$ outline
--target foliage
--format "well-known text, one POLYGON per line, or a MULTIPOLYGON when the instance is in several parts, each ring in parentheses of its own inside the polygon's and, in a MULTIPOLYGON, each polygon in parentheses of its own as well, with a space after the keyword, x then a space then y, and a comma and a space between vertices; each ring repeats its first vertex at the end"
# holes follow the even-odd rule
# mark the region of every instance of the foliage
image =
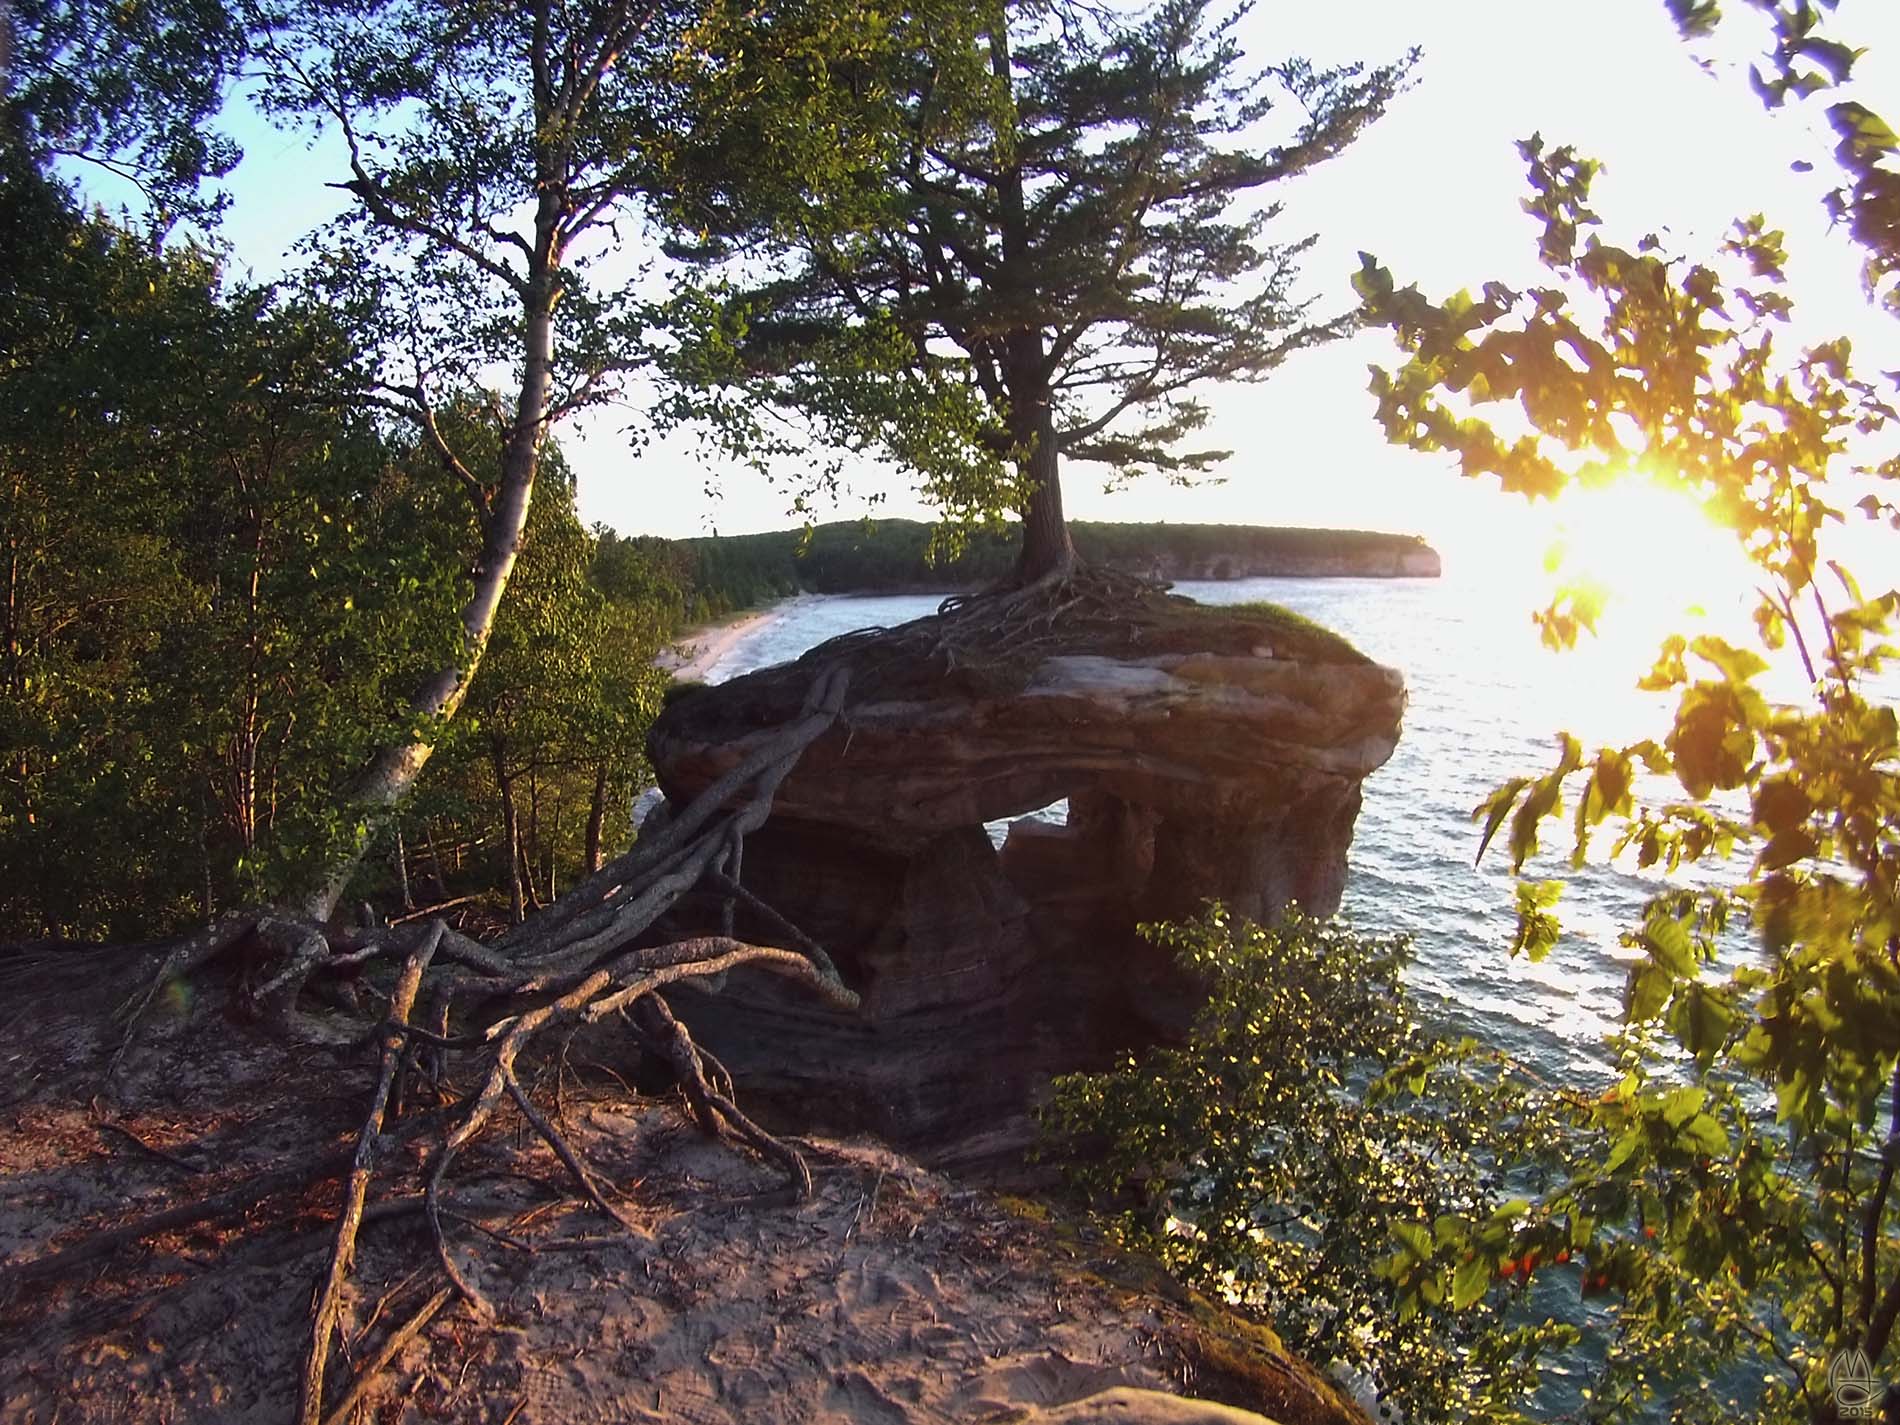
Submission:
MULTIPOLYGON (((650 360, 652 311, 628 268, 622 225, 640 221, 653 194, 668 185, 680 97, 697 65, 723 66, 732 44, 722 10, 689 0, 649 5, 620 0, 449 3, 445 0, 254 0, 246 10, 257 65, 256 94, 267 113, 297 128, 333 131, 347 153, 349 208, 312 242, 308 289, 346 323, 359 344, 360 401, 411 424, 476 515, 472 575, 459 619, 461 641, 410 695, 406 730, 382 747, 344 794, 356 834, 298 899, 318 916, 332 910, 356 856, 417 779, 476 678, 524 537, 549 435, 563 418, 621 396, 626 379, 650 360), (450 422, 445 416, 470 405, 486 408, 487 422, 450 422)), ((781 56, 776 9, 743 34, 766 42, 767 69, 781 56)))
POLYGON ((270 886, 292 844, 309 851, 322 831, 310 821, 297 836, 265 835, 364 753, 383 679, 422 649, 416 625, 432 594, 416 577, 387 575, 414 501, 395 496, 375 432, 333 414, 330 376, 341 346, 330 323, 255 290, 222 288, 213 262, 194 248, 156 255, 129 232, 72 213, 60 191, 28 172, 10 184, 6 213, 8 355, 0 371, 9 418, 0 434, 6 562, 4 745, 9 921, 71 931, 129 931, 142 917, 148 925, 270 886))
MULTIPOLYGON (((1900 139, 1891 123, 1852 94, 1855 67, 1866 51, 1829 33, 1831 16, 1840 0, 1746 0, 1750 7, 1764 13, 1772 22, 1773 42, 1765 67, 1753 67, 1750 77, 1755 91, 1771 109, 1789 103, 1825 103, 1827 120, 1838 139, 1833 155, 1845 181, 1826 195, 1827 210, 1865 251, 1865 284, 1890 312, 1900 316, 1900 285, 1892 281, 1900 272, 1900 170, 1893 165, 1900 154, 1900 139)), ((1698 40, 1712 31, 1723 16, 1716 0, 1665 0, 1685 37, 1698 40)))
MULTIPOLYGON (((956 555, 945 552, 937 527, 906 519, 868 519, 758 534, 696 538, 678 541, 616 539, 603 546, 627 551, 626 558, 664 563, 666 587, 685 590, 688 620, 709 620, 804 590, 827 594, 953 590, 994 584, 1008 578, 1017 555, 1016 538, 1004 529, 971 531, 956 555)), ((1224 525, 1075 522, 1069 526, 1078 555, 1090 564, 1145 575, 1244 577, 1260 574, 1296 574, 1336 560, 1365 560, 1370 570, 1388 567, 1403 554, 1427 548, 1418 537, 1364 531, 1224 525)))
POLYGON ((1111 1220, 1119 1240, 1152 1251, 1182 1279, 1266 1310, 1290 1349, 1322 1365, 1336 1362, 1377 1382, 1383 1403, 1419 1420, 1523 1419, 1539 1356, 1574 1339, 1570 1327, 1513 1324, 1500 1279, 1529 1277, 1504 1247, 1515 1205, 1501 1202, 1500 1164, 1542 1159, 1553 1146, 1550 1113, 1511 1067, 1469 1041, 1447 1042, 1420 1027, 1401 976, 1410 946, 1295 914, 1275 930, 1231 920, 1216 906, 1191 924, 1143 927, 1143 933, 1208 983, 1210 994, 1182 1047, 1150 1050, 1107 1073, 1059 1079, 1045 1122, 1076 1186, 1120 1210, 1111 1220), (1448 1276, 1415 1277, 1390 1261, 1394 1230, 1421 1261, 1436 1255, 1435 1223, 1447 1231, 1472 1214, 1498 1223, 1464 1243, 1464 1258, 1448 1276), (1394 1312, 1389 1276, 1396 1273, 1407 1290, 1405 1310, 1394 1312))
MULTIPOLYGON (((1713 872, 1659 894, 1630 932, 1622 1078, 1596 1102, 1573 1105, 1573 1123, 1595 1146, 1518 1224, 1513 1251, 1564 1241, 1586 1258, 1584 1288, 1608 1293, 1614 1326, 1588 1415, 1621 1419, 1661 1403, 1675 1419, 1831 1419, 1846 1401, 1830 1391, 1829 1362, 1863 1351, 1876 1376, 1893 1376, 1900 1297, 1900 1231, 1892 1189, 1900 1149, 1900 728, 1887 684, 1896 592, 1864 593, 1834 552, 1850 503, 1872 522, 1900 522, 1890 489, 1900 461, 1868 464, 1865 454, 1896 422, 1894 377, 1858 375, 1844 338, 1786 351, 1794 304, 1783 289, 1780 239, 1759 216, 1737 224, 1721 254, 1702 263, 1666 255, 1653 238, 1627 249, 1598 237, 1587 203, 1594 165, 1533 140, 1523 145, 1550 286, 1520 293, 1497 283, 1435 303, 1367 259, 1358 280, 1371 319, 1392 329, 1408 360, 1373 377, 1381 418, 1395 442, 1456 453, 1466 475, 1496 474, 1505 489, 1536 495, 1641 469, 1692 494, 1735 535, 1760 577, 1756 649, 1709 636, 1669 639, 1643 687, 1675 694, 1674 718, 1656 739, 1588 751, 1569 738, 1553 771, 1507 783, 1478 811, 1521 869, 1548 819, 1569 815, 1576 859, 1606 822, 1639 866, 1713 872), (1779 702, 1762 685, 1773 664, 1796 662, 1807 701, 1779 702), (1640 795, 1643 773, 1667 791, 1640 795), (1755 944, 1723 934, 1733 919, 1755 944)), ((1535 889, 1520 897, 1521 946, 1535 955, 1557 934, 1551 896, 1535 889)), ((1434 1238, 1429 1269, 1442 1272, 1471 1239, 1458 1230, 1434 1238)), ((1577 631, 1560 610, 1546 611, 1546 631, 1560 642, 1577 631)), ((1857 220, 1855 231, 1885 261, 1878 232, 1857 220)))
MULTIPOLYGON (((0 935, 140 936, 284 893, 353 834, 340 797, 349 773, 407 727, 404 691, 452 651, 474 516, 426 446, 352 414, 337 389, 349 348, 328 319, 265 291, 225 285, 208 255, 182 244, 162 253, 108 220, 78 216, 59 189, 29 172, 10 183, 0 225, 6 288, 1 302, 0 421, 0 686, 0 863, 0 935)), ((537 573, 520 617, 505 622, 503 671, 548 698, 548 709, 510 728, 518 764, 553 768, 568 815, 537 817, 536 864, 560 834, 562 875, 579 870, 595 795, 622 808, 645 773, 640 739, 656 698, 651 656, 674 622, 679 598, 603 591, 590 581, 595 541, 575 524, 564 463, 549 449, 556 488, 524 559, 537 573), (556 634, 552 647, 515 632, 525 622, 556 634)), ((493 836, 495 794, 482 769, 451 768, 425 792, 405 827, 413 838, 455 846, 493 836)), ((496 884, 484 861, 463 893, 496 884)), ((624 813, 601 834, 624 841, 624 813)), ((446 416, 482 428, 477 412, 446 416)))
POLYGON ((535 504, 522 560, 466 706, 468 723, 444 764, 422 787, 425 796, 442 780, 492 793, 503 835, 498 882, 510 891, 512 915, 519 921, 526 906, 558 896, 566 869, 574 880, 596 868, 603 852, 620 849, 630 840, 632 793, 652 783, 643 743, 667 678, 653 662, 672 627, 666 606, 609 597, 593 579, 596 544, 574 515, 572 488, 558 459, 550 460, 555 476, 535 504))
MULTIPOLYGON (((545 361, 546 391, 520 390, 529 407, 500 412, 508 446, 523 420, 537 437, 569 413, 617 395, 617 377, 640 362, 641 303, 620 270, 601 281, 594 274, 619 251, 611 225, 634 215, 649 175, 643 144, 648 113, 689 13, 683 6, 643 7, 603 0, 578 6, 435 3, 431 0, 260 5, 252 12, 260 72, 257 102, 280 123, 309 132, 335 131, 347 150, 349 206, 329 229, 311 239, 312 283, 353 320, 373 370, 373 389, 426 431, 431 412, 494 384, 497 367, 520 389, 545 361)), ((453 439, 448 452, 488 485, 499 476, 453 439)), ((503 454, 489 441, 491 465, 503 454)))
POLYGON ((224 196, 203 191, 203 182, 231 171, 240 156, 234 142, 210 129, 228 82, 238 74, 248 49, 244 27, 224 0, 11 0, 0 12, 0 142, 19 159, 43 168, 61 160, 95 165, 134 185, 144 199, 150 224, 160 233, 179 217, 208 220, 222 208, 224 196))
MULTIPOLYGON (((1206 419, 1195 392, 1209 381, 1262 378, 1295 350, 1341 335, 1344 318, 1313 319, 1293 292, 1304 241, 1267 241, 1277 203, 1242 217, 1235 204, 1335 156, 1378 116, 1404 81, 1409 63, 1324 69, 1294 58, 1257 74, 1242 73, 1235 15, 1215 17, 1207 0, 1167 0, 1134 16, 1082 5, 921 6, 867 41, 846 67, 813 72, 813 92, 853 86, 864 133, 891 136, 809 186, 751 182, 756 165, 798 173, 776 158, 780 133, 807 134, 772 106, 735 107, 685 149, 673 209, 679 256, 729 264, 733 285, 678 365, 689 386, 734 382, 750 397, 803 410, 834 441, 879 453, 921 474, 927 494, 957 521, 977 521, 1014 508, 1029 527, 1024 572, 1041 573, 1065 559, 1058 460, 1103 461, 1120 476, 1156 468, 1185 478, 1221 456, 1180 447, 1206 419), (1258 148, 1243 137, 1271 116, 1284 141, 1258 148)), ((743 428, 749 440, 769 437, 763 418, 743 428)))
POLYGON ((318 918, 329 915, 367 844, 420 776, 477 675, 524 537, 550 431, 559 418, 616 394, 615 379, 639 360, 637 307, 623 284, 589 282, 589 270, 614 253, 614 223, 634 212, 648 172, 640 139, 655 88, 679 39, 683 10, 606 0, 579 6, 433 3, 429 0, 358 0, 345 4, 261 0, 248 11, 257 63, 257 96, 268 114, 315 131, 333 126, 348 154, 350 207, 314 244, 308 290, 347 324, 359 347, 357 401, 407 422, 475 515, 471 575, 454 629, 461 636, 409 694, 406 719, 340 795, 347 834, 294 898, 318 918), (507 399, 487 387, 497 368, 514 389, 507 399), (475 406, 486 407, 486 420, 449 419, 475 406))

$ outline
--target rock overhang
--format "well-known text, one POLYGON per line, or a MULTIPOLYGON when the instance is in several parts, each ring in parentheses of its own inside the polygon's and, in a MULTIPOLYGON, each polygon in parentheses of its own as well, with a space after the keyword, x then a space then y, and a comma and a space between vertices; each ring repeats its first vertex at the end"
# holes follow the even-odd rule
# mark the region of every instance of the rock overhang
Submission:
POLYGON ((1128 627, 1100 618, 1078 629, 1038 629, 1032 645, 972 646, 940 619, 840 640, 795 662, 672 698, 650 735, 650 757, 670 801, 683 802, 743 760, 794 716, 818 672, 844 661, 853 673, 843 713, 777 787, 771 819, 745 842, 744 880, 826 946, 864 1001, 853 1017, 746 993, 743 984, 681 1010, 694 1032, 763 1101, 781 1103, 790 1122, 821 1112, 836 1127, 867 1128, 941 1162, 996 1158, 1031 1137, 1026 1112, 1051 1074, 1101 1067, 1129 1048, 1180 1033, 1205 990, 1135 931, 1139 923, 1188 915, 1217 898, 1234 914, 1270 922, 1293 902, 1322 915, 1338 907, 1363 781, 1393 754, 1405 709, 1405 680, 1328 634, 1254 612, 1191 608, 1166 598, 1135 608, 1128 627), (1064 797, 1071 802, 1066 825, 1023 817, 1064 797), (982 825, 1019 816, 999 853, 982 825))
MULTIPOLYGON (((1173 653, 1127 658, 1093 653, 1055 654, 1038 662, 1020 687, 990 692, 942 688, 937 697, 883 696, 850 703, 838 727, 812 747, 778 790, 774 814, 915 838, 1030 812, 1066 795, 1100 786, 1169 811, 1215 810, 1242 815, 1256 799, 1263 814, 1289 791, 1289 779, 1321 778, 1356 784, 1388 760, 1396 746, 1405 704, 1404 680, 1397 671, 1374 663, 1309 663, 1281 657, 1173 653)), ((754 690, 742 679, 675 700, 655 726, 650 755, 670 800, 685 800, 741 760, 772 731, 767 706, 754 719, 735 715, 754 690), (702 733, 696 714, 720 704, 710 732, 702 733)))

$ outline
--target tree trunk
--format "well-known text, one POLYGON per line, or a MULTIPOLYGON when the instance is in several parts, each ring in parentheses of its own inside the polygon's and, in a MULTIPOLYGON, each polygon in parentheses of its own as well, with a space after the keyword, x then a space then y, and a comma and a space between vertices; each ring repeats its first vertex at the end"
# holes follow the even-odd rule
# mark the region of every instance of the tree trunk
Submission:
POLYGON ((602 868, 602 842, 608 782, 608 768, 604 762, 597 768, 586 829, 583 876, 592 876, 602 868))
POLYGON ((543 873, 547 900, 551 903, 559 897, 557 884, 558 840, 561 823, 562 799, 560 795, 560 785, 558 780, 553 790, 549 815, 549 833, 542 843, 543 873))
POLYGON ((1011 440, 1018 452, 1018 473, 1026 492, 1019 512, 1023 526, 1023 542, 1016 573, 1018 585, 1026 586, 1046 577, 1063 577, 1073 571, 1076 559, 1063 509, 1057 437, 1044 363, 1045 357, 1043 334, 1038 328, 1013 331, 1007 339, 1006 381, 1010 399, 1009 423, 1011 440))
POLYGON ((210 852, 209 813, 202 809, 203 793, 201 793, 200 840, 200 853, 202 880, 201 893, 201 917, 209 925, 216 916, 216 900, 214 890, 212 861, 210 852))
POLYGON ((538 769, 531 763, 528 774, 529 801, 527 822, 522 839, 522 858, 526 886, 531 899, 539 901, 537 880, 538 864, 541 859, 542 841, 540 835, 540 811, 538 769))
POLYGON ((1020 513, 1023 526, 1023 543, 1017 566, 1017 583, 1025 586, 1045 577, 1063 577, 1074 570, 1076 558, 1063 510, 1058 454, 1051 414, 1046 397, 1037 404, 1034 443, 1019 462, 1019 472, 1028 491, 1020 513))
POLYGON ((518 834, 515 850, 517 884, 524 899, 524 918, 527 911, 537 912, 543 908, 543 901, 539 893, 535 866, 525 839, 518 834))
POLYGON ((424 822, 424 844, 436 893, 435 898, 438 903, 450 899, 446 878, 438 850, 433 835, 432 822, 424 822))
MULTIPOLYGON (((501 599, 519 553, 537 472, 550 398, 553 361, 552 273, 560 257, 555 253, 537 290, 542 300, 531 303, 525 331, 523 379, 515 414, 503 451, 500 487, 487 520, 472 591, 462 611, 461 656, 432 675, 410 703, 411 723, 440 724, 454 717, 480 664, 501 599)), ((343 805, 361 819, 349 850, 323 869, 300 905, 306 916, 323 922, 329 918, 380 825, 417 780, 435 748, 427 735, 382 749, 344 792, 343 805)))
POLYGON ((525 920, 525 902, 521 874, 520 835, 519 817, 513 793, 512 782, 506 770, 502 749, 498 745, 493 748, 493 763, 500 799, 502 815, 502 842, 510 899, 511 922, 518 925, 525 920))
MULTIPOLYGON (((1023 542, 1016 569, 1016 584, 1025 587, 1047 577, 1062 578, 1074 570, 1075 556, 1063 510, 1057 442, 1043 329, 1040 324, 1010 329, 1003 341, 1002 377, 1009 403, 1006 419, 1024 493, 1018 512, 1023 523, 1023 542)), ((1003 261, 994 285, 1007 304, 1026 312, 1036 309, 1028 297, 1037 285, 1032 269, 1037 260, 1027 212, 1020 159, 1001 174, 997 189, 1003 261)), ((1014 69, 1005 10, 988 35, 992 73, 998 83, 1014 94, 1014 69)))
POLYGON ((406 857, 406 847, 400 824, 396 824, 394 830, 393 863, 397 878, 402 910, 410 913, 416 909, 409 878, 406 857))

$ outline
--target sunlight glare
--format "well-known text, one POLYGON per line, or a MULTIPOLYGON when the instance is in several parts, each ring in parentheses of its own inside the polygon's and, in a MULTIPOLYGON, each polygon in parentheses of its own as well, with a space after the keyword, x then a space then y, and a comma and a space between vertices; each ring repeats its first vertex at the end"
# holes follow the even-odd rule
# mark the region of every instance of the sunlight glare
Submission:
POLYGON ((1733 533, 1717 524, 1690 493, 1639 472, 1598 486, 1573 486, 1549 506, 1551 524, 1545 566, 1559 587, 1583 586, 1600 596, 1608 621, 1649 625, 1655 620, 1695 616, 1732 603, 1752 586, 1751 569, 1733 533))
POLYGON ((1536 683, 1554 727, 1567 727, 1587 741, 1622 741, 1653 734, 1669 698, 1637 691, 1636 682, 1651 668, 1663 640, 1671 634, 1715 633, 1732 641, 1749 641, 1755 575, 1733 532, 1714 521, 1690 492, 1641 472, 1603 483, 1573 486, 1556 500, 1534 506, 1528 526, 1521 526, 1524 554, 1541 553, 1541 568, 1518 584, 1514 616, 1528 644, 1538 636, 1527 628, 1531 613, 1567 593, 1593 617, 1594 628, 1579 634, 1574 650, 1530 654, 1544 662, 1536 683))

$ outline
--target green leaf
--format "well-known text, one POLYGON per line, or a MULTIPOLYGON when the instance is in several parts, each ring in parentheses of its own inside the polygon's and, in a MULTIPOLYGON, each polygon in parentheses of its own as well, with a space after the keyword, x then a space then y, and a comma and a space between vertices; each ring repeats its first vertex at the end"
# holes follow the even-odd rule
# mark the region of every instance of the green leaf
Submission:
POLYGON ((1670 1030, 1682 1047, 1705 1065, 1724 1047, 1737 1016, 1735 1010, 1707 986, 1698 983, 1685 986, 1670 1007, 1670 1030))
POLYGON ((1720 1159, 1728 1155, 1731 1145, 1728 1133, 1712 1115, 1701 1113, 1692 1118, 1677 1131, 1677 1143, 1686 1150, 1704 1157, 1720 1159))
POLYGON ((1604 1159, 1603 1167, 1606 1172, 1614 1173, 1632 1158, 1647 1142, 1647 1134, 1640 1121, 1630 1125, 1620 1134, 1604 1159))
POLYGON ((1764 846, 1758 857, 1759 865, 1765 870, 1778 870, 1813 856, 1818 847, 1815 837, 1804 829, 1797 828, 1774 835, 1764 846))
POLYGON ((1674 978, 1685 979, 1693 977, 1697 969, 1697 956, 1692 936, 1687 925, 1661 906, 1653 906, 1647 914, 1640 944, 1648 951, 1653 963, 1674 978))
POLYGON ((1485 824, 1474 864, 1481 861, 1484 854, 1521 791, 1530 784, 1531 779, 1518 776, 1494 790, 1472 813, 1473 820, 1484 818, 1485 824))
POLYGON ((1424 1226, 1410 1222, 1395 1222, 1392 1226, 1392 1233, 1403 1245, 1404 1250, 1414 1261, 1429 1261, 1433 1254, 1433 1234, 1424 1226))
POLYGON ((1661 1102, 1661 1111, 1665 1122, 1672 1128, 1678 1128, 1688 1119, 1701 1111, 1708 1098, 1708 1091, 1698 1086, 1684 1086, 1666 1093, 1661 1102))
POLYGON ((1541 961, 1557 942, 1561 929, 1558 919, 1548 913, 1548 908, 1556 903, 1564 889, 1562 881, 1549 880, 1540 882, 1519 881, 1517 887, 1517 929, 1511 948, 1511 954, 1524 953, 1534 962, 1541 961))
POLYGON ((1752 651, 1734 646, 1722 639, 1711 635, 1699 635, 1689 643, 1690 652, 1714 665, 1722 674, 1725 681, 1732 683, 1745 683, 1767 670, 1768 663, 1752 651))
POLYGON ((1640 1023, 1654 1019, 1668 1002, 1673 988, 1671 977, 1653 963, 1643 963, 1630 968, 1625 994, 1626 1017, 1629 1022, 1640 1023))
POLYGON ((1900 148, 1900 139, 1885 120, 1857 102, 1845 101, 1831 106, 1828 114, 1835 131, 1859 152, 1888 153, 1900 148))
POLYGON ((1804 37, 1793 46, 1794 52, 1816 60, 1826 70, 1829 80, 1837 85, 1846 81, 1854 64, 1866 51, 1818 36, 1810 35, 1804 37))
POLYGON ((1466 1260, 1461 1262, 1454 1273, 1452 1287, 1452 1304, 1455 1310, 1466 1310, 1483 1298, 1490 1288, 1495 1275, 1495 1262, 1482 1253, 1474 1253, 1466 1260))
POLYGON ((1754 794, 1754 817, 1759 824, 1776 834, 1801 827, 1812 813, 1813 803, 1791 775, 1763 779, 1754 794))

